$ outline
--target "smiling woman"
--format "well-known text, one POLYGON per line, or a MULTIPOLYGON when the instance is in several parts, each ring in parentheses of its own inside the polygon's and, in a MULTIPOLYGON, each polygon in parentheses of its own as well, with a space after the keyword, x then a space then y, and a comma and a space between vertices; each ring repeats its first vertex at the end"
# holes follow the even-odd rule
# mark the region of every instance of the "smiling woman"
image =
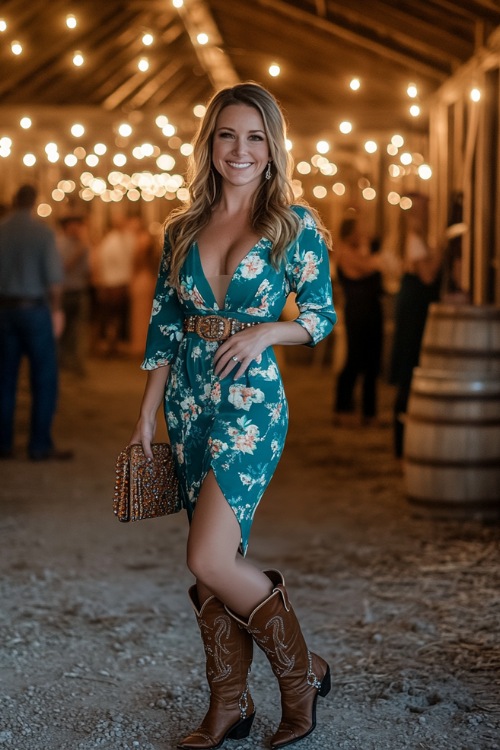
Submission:
POLYGON ((189 204, 169 217, 143 367, 149 372, 140 414, 130 442, 140 442, 150 457, 158 409, 163 402, 184 505, 190 521, 187 562, 197 581, 189 591, 204 642, 211 695, 210 707, 199 728, 179 743, 182 748, 218 748, 226 738, 240 739, 248 735, 256 710, 247 684, 254 642, 264 650, 279 681, 283 713, 281 723, 270 744, 276 749, 297 741, 315 729, 317 697, 330 690, 330 670, 325 660, 308 650, 288 598, 282 574, 277 571, 260 571, 245 558, 255 511, 280 459, 288 426, 288 406, 272 345, 315 344, 330 332, 336 319, 331 296, 327 233, 307 205, 294 205, 283 117, 275 99, 263 88, 251 82, 218 92, 210 102, 196 138, 192 158, 189 204), (278 320, 290 292, 295 292, 299 314, 294 321, 278 320), (280 634, 271 626, 276 617, 282 625, 280 634), (216 633, 224 632, 224 642, 216 633))

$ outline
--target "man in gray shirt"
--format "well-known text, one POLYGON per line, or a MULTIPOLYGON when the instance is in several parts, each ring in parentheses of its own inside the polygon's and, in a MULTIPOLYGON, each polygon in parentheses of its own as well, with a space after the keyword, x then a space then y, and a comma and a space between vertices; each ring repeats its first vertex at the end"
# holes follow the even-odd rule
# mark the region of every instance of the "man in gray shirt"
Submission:
POLYGON ((32 215, 37 195, 35 188, 25 184, 16 192, 12 212, 0 222, 0 459, 13 457, 14 439, 14 423, 17 385, 21 360, 26 355, 30 363, 31 415, 28 454, 33 461, 72 458, 71 452, 55 450, 52 438, 52 424, 57 402, 58 376, 56 339, 62 331, 64 319, 61 307, 61 290, 63 271, 52 230, 32 215))

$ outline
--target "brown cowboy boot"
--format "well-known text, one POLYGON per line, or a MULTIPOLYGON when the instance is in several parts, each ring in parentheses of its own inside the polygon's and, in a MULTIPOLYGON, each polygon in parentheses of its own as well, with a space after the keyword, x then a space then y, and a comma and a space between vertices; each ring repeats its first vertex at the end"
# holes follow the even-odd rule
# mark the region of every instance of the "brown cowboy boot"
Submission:
POLYGON ((330 667, 322 658, 308 650, 297 619, 289 601, 283 577, 279 571, 270 570, 265 572, 275 586, 268 598, 253 611, 246 623, 231 613, 237 622, 248 629, 256 643, 265 653, 278 680, 281 694, 282 717, 277 731, 271 740, 271 748, 281 748, 298 741, 311 733, 316 726, 316 703, 318 695, 326 696, 331 687, 330 667))
POLYGON ((214 595, 206 600, 200 609, 195 585, 188 591, 196 615, 201 634, 206 656, 206 673, 210 691, 210 702, 209 709, 198 729, 179 742, 178 748, 202 750, 213 750, 220 747, 226 739, 242 739, 248 737, 255 714, 254 704, 248 688, 247 680, 253 656, 253 645, 251 636, 229 616, 223 604, 214 595))

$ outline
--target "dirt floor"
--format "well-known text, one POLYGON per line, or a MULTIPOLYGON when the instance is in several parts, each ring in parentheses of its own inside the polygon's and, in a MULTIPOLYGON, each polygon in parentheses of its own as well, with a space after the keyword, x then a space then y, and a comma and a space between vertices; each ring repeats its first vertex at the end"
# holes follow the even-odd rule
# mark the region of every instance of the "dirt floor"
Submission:
MULTIPOLYGON (((318 729, 299 746, 305 750, 498 750, 500 746, 500 610, 499 525, 420 519, 404 497, 401 473, 391 454, 390 428, 333 428, 331 420, 332 372, 317 363, 284 368, 292 418, 285 456, 257 514, 248 555, 260 566, 281 568, 310 646, 331 662, 333 691, 318 703, 318 729)), ((63 373, 56 433, 60 447, 73 447, 77 453, 73 462, 34 464, 25 460, 22 449, 28 415, 28 397, 24 386, 19 396, 19 458, 1 463, 0 748, 19 750, 89 750, 95 748, 157 750, 170 749, 202 717, 207 700, 200 638, 185 592, 192 581, 183 564, 187 522, 180 516, 120 525, 111 512, 115 456, 128 439, 138 406, 144 377, 134 361, 92 360, 88 378, 79 381, 63 373)), ((249 739, 225 743, 233 750, 266 748, 279 719, 279 692, 264 656, 257 652, 250 680, 258 713, 249 739)), ((389 419, 392 390, 383 385, 384 418, 389 419)))

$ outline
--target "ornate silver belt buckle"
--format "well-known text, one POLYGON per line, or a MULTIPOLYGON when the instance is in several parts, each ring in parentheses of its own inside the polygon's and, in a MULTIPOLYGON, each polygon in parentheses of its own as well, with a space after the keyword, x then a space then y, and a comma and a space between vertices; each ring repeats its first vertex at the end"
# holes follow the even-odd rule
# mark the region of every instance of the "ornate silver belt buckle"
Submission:
POLYGON ((197 320, 197 332, 200 337, 207 341, 219 341, 228 338, 231 332, 231 325, 229 320, 220 316, 210 315, 202 317, 197 320))

